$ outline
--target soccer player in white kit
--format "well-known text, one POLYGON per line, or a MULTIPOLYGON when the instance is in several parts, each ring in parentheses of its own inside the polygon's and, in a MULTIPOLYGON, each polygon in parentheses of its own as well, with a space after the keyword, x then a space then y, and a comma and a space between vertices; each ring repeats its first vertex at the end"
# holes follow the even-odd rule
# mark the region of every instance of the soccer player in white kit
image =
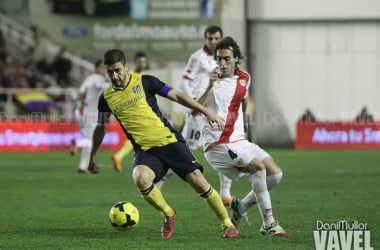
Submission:
MULTIPOLYGON (((197 99, 201 96, 197 96, 195 91, 197 87, 199 79, 206 77, 217 66, 213 55, 216 44, 223 38, 223 33, 221 28, 213 25, 206 28, 204 34, 205 42, 204 46, 193 53, 190 57, 185 68, 178 89, 194 99, 197 99)), ((201 134, 201 117, 198 113, 197 115, 191 114, 191 110, 189 109, 182 132, 182 134, 191 150, 195 150, 202 147, 201 134)))
POLYGON ((238 69, 239 59, 242 58, 240 49, 236 42, 230 37, 226 37, 216 45, 215 54, 215 58, 218 66, 214 69, 204 81, 200 81, 197 91, 201 96, 198 100, 201 104, 205 105, 221 117, 225 119, 225 127, 222 131, 214 129, 207 122, 203 122, 203 147, 206 159, 211 166, 219 172, 233 179, 240 177, 247 178, 252 184, 252 190, 241 201, 234 199, 231 203, 231 219, 237 227, 242 217, 252 205, 257 204, 259 209, 262 220, 262 225, 260 231, 263 235, 290 236, 278 223, 273 216, 270 196, 268 190, 279 183, 282 177, 282 171, 268 154, 257 145, 246 140, 244 128, 245 122, 244 114, 250 81, 250 76, 248 73, 238 69))
POLYGON ((95 61, 95 70, 85 79, 80 88, 79 93, 79 101, 76 109, 75 110, 75 118, 80 128, 80 132, 83 136, 83 138, 77 140, 73 140, 70 152, 74 156, 80 148, 82 149, 81 158, 79 164, 79 173, 84 173, 89 174, 98 172, 98 167, 94 164, 90 164, 90 156, 92 145, 92 136, 97 123, 98 101, 99 96, 102 91, 110 85, 106 80, 105 75, 105 68, 101 60, 95 61))
MULTIPOLYGON (((195 100, 201 97, 196 95, 196 91, 199 80, 204 79, 217 65, 214 59, 214 53, 216 44, 223 38, 223 30, 218 26, 212 25, 205 28, 204 35, 205 43, 203 47, 194 52, 190 57, 184 70, 181 81, 179 84, 178 89, 195 100)), ((189 148, 195 150, 202 147, 201 129, 202 123, 202 117, 198 114, 192 114, 190 109, 188 111, 185 120, 184 126, 182 130, 182 135, 185 139, 189 148)), ((224 204, 225 205, 229 205, 233 198, 230 193, 231 185, 231 180, 219 173, 220 185, 220 195, 224 204)), ((165 179, 173 173, 170 173, 155 185, 161 188, 165 179)))

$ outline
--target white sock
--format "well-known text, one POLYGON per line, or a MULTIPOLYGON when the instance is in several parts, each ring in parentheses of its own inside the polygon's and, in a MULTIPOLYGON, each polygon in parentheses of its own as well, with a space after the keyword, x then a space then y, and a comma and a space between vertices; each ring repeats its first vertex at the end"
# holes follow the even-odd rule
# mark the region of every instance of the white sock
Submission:
POLYGON ((266 170, 264 169, 262 170, 256 171, 252 176, 252 182, 253 190, 256 196, 256 199, 260 213, 261 216, 263 221, 264 226, 269 225, 275 221, 272 213, 272 209, 270 197, 266 182, 266 170))
POLYGON ((250 191, 241 201, 240 199, 239 206, 239 210, 241 214, 242 214, 246 213, 248 209, 257 203, 256 200, 256 196, 254 192, 252 191, 250 191))
MULTIPOLYGON (((256 196, 254 192, 252 191, 251 191, 240 201, 239 205, 239 209, 241 213, 246 213, 248 209, 257 203, 256 200, 256 196)), ((266 177, 266 180, 268 191, 272 189, 275 186, 279 184, 282 178, 283 174, 284 173, 280 172, 266 177)))
POLYGON ((220 173, 218 173, 220 182, 220 195, 221 199, 223 199, 231 197, 230 188, 231 190, 232 181, 231 179, 227 177, 220 173))
POLYGON ((90 145, 90 147, 84 147, 82 148, 81 157, 79 165, 79 168, 82 170, 86 170, 88 168, 90 160, 91 151, 92 145, 91 147, 92 142, 90 145))

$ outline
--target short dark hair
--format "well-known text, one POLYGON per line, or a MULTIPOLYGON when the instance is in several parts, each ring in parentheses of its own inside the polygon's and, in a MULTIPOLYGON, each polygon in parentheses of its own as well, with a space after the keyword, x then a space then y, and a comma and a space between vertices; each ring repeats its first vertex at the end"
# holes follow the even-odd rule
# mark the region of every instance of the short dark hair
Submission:
MULTIPOLYGON (((217 43, 214 54, 214 58, 216 61, 216 55, 217 51, 223 49, 227 49, 232 51, 234 57, 238 57, 239 60, 241 59, 243 58, 241 51, 239 46, 233 38, 229 36, 225 37, 221 40, 221 41, 217 43)), ((239 63, 239 62, 238 60, 238 65, 239 63)))
POLYGON ((95 68, 97 68, 103 64, 103 60, 99 59, 97 59, 94 63, 95 68))
POLYGON ((147 56, 145 52, 143 51, 137 51, 134 56, 134 60, 135 60, 139 58, 147 58, 147 56))
POLYGON ((218 32, 222 35, 220 36, 223 37, 223 33, 222 29, 218 26, 214 25, 211 25, 207 27, 204 32, 204 38, 207 38, 207 34, 213 34, 217 32, 218 32))
POLYGON ((126 59, 125 55, 121 50, 115 49, 110 49, 112 50, 108 50, 104 55, 104 64, 106 65, 110 65, 114 64, 118 62, 121 62, 124 66, 126 63, 126 59))

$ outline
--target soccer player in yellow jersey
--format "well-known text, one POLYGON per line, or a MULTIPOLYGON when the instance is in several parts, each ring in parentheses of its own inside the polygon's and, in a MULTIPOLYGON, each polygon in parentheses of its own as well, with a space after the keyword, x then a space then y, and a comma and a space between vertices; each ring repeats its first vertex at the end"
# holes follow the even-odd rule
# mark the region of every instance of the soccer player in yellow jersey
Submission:
MULTIPOLYGON (((112 156, 112 160, 113 164, 115 170, 120 173, 122 170, 122 159, 133 150, 133 147, 130 140, 126 140, 122 147, 112 156)), ((144 70, 146 70, 148 66, 148 62, 146 53, 142 51, 139 51, 135 53, 135 54, 133 62, 134 62, 134 70, 130 73, 143 74, 144 70)))
POLYGON ((104 137, 106 124, 110 115, 113 114, 119 122, 128 138, 132 142, 135 153, 133 168, 133 179, 144 200, 164 214, 164 221, 161 228, 161 237, 166 238, 173 237, 176 214, 176 210, 166 202, 161 192, 155 185, 166 173, 170 167, 179 177, 188 182, 199 195, 204 198, 212 210, 223 224, 224 238, 238 238, 238 231, 231 221, 219 195, 206 180, 202 173, 203 168, 197 161, 187 147, 183 138, 170 124, 162 114, 157 104, 156 94, 167 98, 202 113, 207 117, 211 125, 216 126, 222 130, 224 126, 224 120, 188 96, 172 88, 155 77, 150 75, 142 75, 128 72, 125 55, 122 51, 114 49, 106 52, 104 56, 104 63, 112 84, 100 95, 98 105, 98 123, 93 135, 93 147, 91 153, 91 161, 94 161, 95 154, 104 137))

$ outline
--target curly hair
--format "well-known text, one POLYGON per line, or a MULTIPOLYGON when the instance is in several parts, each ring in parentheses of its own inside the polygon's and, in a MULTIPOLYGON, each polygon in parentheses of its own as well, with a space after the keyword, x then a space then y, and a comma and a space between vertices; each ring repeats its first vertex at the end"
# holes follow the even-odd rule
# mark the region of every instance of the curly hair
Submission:
POLYGON ((237 64, 241 63, 240 62, 240 58, 241 60, 243 57, 239 46, 233 38, 229 36, 226 37, 225 37, 219 42, 218 42, 215 49, 214 58, 216 61, 216 55, 217 51, 223 49, 227 49, 233 52, 233 56, 238 58, 239 59, 237 64))

